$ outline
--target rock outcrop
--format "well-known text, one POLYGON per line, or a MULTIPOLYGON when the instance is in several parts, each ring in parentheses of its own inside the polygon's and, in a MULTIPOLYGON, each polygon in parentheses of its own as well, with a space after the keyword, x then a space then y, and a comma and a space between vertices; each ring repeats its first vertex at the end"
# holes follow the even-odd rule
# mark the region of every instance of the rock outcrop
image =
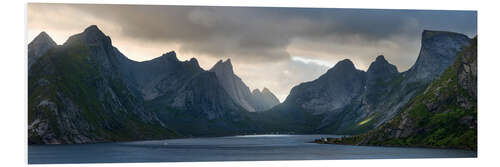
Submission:
POLYGON ((250 112, 261 111, 265 111, 280 103, 272 92, 266 88, 264 89, 262 93, 258 90, 251 93, 249 87, 243 82, 241 78, 234 73, 232 64, 230 58, 225 61, 220 60, 209 70, 215 73, 219 82, 226 91, 232 98, 234 101, 246 110, 250 112))
POLYGON ((28 69, 42 56, 50 49, 55 46, 58 46, 46 32, 42 32, 34 38, 33 41, 28 44, 28 69))
POLYGON ((234 74, 233 68, 230 58, 225 61, 220 60, 209 70, 216 74, 219 81, 228 94, 232 97, 234 101, 248 111, 252 112, 256 111, 255 107, 252 104, 252 95, 248 87, 238 76, 234 74))
POLYGON ((339 62, 331 69, 317 79, 309 82, 302 83, 297 86, 292 88, 290 94, 283 103, 287 104, 292 103, 295 105, 299 106, 306 111, 318 114, 337 111, 349 104, 354 100, 358 99, 363 92, 366 79, 366 75, 364 71, 358 70, 350 60, 346 59, 339 62))

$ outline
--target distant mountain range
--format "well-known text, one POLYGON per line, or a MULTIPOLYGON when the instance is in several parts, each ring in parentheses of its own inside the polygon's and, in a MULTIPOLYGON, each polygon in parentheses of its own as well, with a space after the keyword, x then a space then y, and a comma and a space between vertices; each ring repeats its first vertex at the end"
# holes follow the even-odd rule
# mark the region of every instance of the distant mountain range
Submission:
POLYGON ((400 72, 381 55, 377 57, 366 72, 356 69, 352 62, 347 59, 339 62, 316 80, 299 84, 293 88, 282 104, 268 88, 252 90, 233 72, 232 60, 218 61, 208 72, 202 69, 195 58, 188 61, 178 61, 175 52, 170 52, 152 60, 140 62, 130 60, 112 45, 111 39, 94 26, 90 26, 81 33, 72 36, 62 45, 57 45, 44 31, 28 45, 28 141, 32 144, 77 143, 155 139, 195 136, 212 136, 261 133, 314 133, 359 134, 379 127, 393 118, 407 105, 410 100, 423 91, 432 81, 438 77, 451 65, 462 48, 468 46, 470 40, 467 36, 456 33, 436 31, 424 31, 422 35, 422 47, 417 61, 408 71, 400 72))

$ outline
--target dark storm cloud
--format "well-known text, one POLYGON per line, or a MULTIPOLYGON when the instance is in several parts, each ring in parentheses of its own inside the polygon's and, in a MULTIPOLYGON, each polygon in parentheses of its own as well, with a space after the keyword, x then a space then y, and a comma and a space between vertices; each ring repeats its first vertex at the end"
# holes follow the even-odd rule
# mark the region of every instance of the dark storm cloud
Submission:
MULTIPOLYGON (((219 58, 224 57, 232 57, 237 60, 253 63, 264 61, 289 60, 290 54, 286 50, 293 39, 300 39, 304 41, 328 43, 352 43, 358 46, 375 46, 383 40, 391 40, 396 37, 407 39, 402 45, 414 44, 423 29, 435 29, 461 32, 471 36, 476 34, 476 12, 464 11, 427 11, 405 10, 374 10, 340 9, 300 8, 254 8, 232 7, 200 7, 178 6, 143 6, 121 5, 69 5, 69 6, 115 23, 121 26, 124 35, 144 40, 179 43, 182 50, 219 58)), ((409 47, 419 47, 413 45, 409 47)))

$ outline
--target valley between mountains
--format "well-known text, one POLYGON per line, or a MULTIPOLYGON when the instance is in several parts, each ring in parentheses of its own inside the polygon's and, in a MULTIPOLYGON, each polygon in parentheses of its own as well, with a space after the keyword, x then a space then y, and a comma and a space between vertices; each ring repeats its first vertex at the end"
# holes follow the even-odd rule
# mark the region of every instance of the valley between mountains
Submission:
POLYGON ((268 88, 251 90, 235 73, 230 59, 218 61, 209 71, 202 69, 195 58, 181 62, 173 51, 151 60, 139 62, 130 60, 112 45, 112 40, 95 25, 88 27, 81 33, 73 35, 63 45, 57 45, 46 32, 40 33, 28 46, 28 144, 60 144, 105 142, 249 134, 282 133, 305 134, 347 134, 364 136, 344 140, 352 144, 412 146, 437 146, 475 149, 477 142, 477 41, 462 34, 451 32, 423 30, 422 34, 421 49, 417 60, 409 70, 401 72, 381 55, 372 62, 367 71, 358 70, 350 59, 342 60, 318 78, 295 86, 282 104, 268 88), (456 142, 446 145, 438 142, 456 142), (463 141, 456 139, 461 137, 468 139, 463 141))

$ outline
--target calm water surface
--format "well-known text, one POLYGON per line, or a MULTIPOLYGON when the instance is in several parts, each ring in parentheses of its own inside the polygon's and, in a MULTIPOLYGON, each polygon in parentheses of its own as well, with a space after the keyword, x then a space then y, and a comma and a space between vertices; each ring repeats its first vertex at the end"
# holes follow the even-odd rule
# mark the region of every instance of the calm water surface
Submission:
POLYGON ((343 159, 377 159, 400 158, 450 158, 477 157, 477 152, 473 151, 446 149, 411 148, 393 147, 350 146, 346 145, 323 144, 306 143, 321 137, 339 137, 332 135, 249 135, 247 136, 239 136, 204 138, 172 139, 168 140, 143 141, 112 143, 88 144, 56 145, 32 145, 28 146, 28 163, 32 164, 61 163, 105 163, 154 162, 179 162, 202 161, 243 161, 266 160, 320 160, 343 159))

